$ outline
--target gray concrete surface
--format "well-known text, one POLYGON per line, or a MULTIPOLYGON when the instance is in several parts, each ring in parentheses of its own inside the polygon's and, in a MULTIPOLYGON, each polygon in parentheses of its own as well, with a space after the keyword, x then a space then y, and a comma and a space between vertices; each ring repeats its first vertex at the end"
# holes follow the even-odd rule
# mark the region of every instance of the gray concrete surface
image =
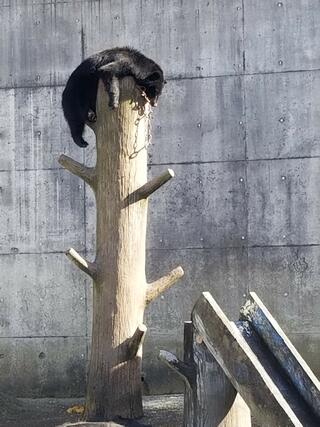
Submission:
MULTIPOLYGON (((11 397, 6 400, 6 405, 1 405, 0 412, 1 417, 0 422, 0 427, 63 427, 70 423, 75 423, 79 420, 80 416, 75 414, 69 414, 67 411, 69 408, 83 404, 83 399, 67 398, 41 398, 35 399, 25 398, 14 399, 11 397)), ((171 394, 172 395, 150 396, 145 396, 143 400, 144 416, 140 421, 142 425, 151 425, 154 427, 179 427, 182 425, 183 405, 183 395, 171 394)))
POLYGON ((319 374, 320 319, 319 304, 320 187, 318 183, 320 146, 320 114, 319 27, 317 17, 320 12, 319 0, 229 0, 165 1, 75 0, 0 0, 1 69, 0 79, 0 294, 0 388, 22 396, 78 396, 83 394, 90 339, 91 293, 90 283, 84 275, 70 264, 63 253, 70 246, 93 257, 95 215, 94 200, 81 181, 58 167, 57 158, 61 152, 92 165, 95 159, 93 134, 87 131, 92 146, 82 151, 72 143, 60 106, 60 98, 66 78, 85 56, 103 48, 129 44, 141 50, 163 65, 168 81, 158 108, 154 110, 153 139, 149 151, 149 176, 154 176, 169 166, 175 170, 176 178, 150 198, 147 262, 147 279, 154 280, 179 263, 187 271, 183 280, 147 309, 146 318, 148 329, 144 355, 144 384, 146 393, 181 391, 181 381, 157 361, 160 347, 181 355, 183 320, 189 319, 191 308, 202 290, 209 290, 231 318, 237 318, 238 310, 249 290, 257 292, 315 372, 319 374))

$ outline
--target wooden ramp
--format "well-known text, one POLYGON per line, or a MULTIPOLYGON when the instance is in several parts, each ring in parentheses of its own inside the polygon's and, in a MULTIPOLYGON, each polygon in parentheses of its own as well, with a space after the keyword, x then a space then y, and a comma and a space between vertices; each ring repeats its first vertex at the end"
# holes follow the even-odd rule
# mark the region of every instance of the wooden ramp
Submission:
POLYGON ((230 322, 210 293, 204 292, 193 308, 191 322, 184 322, 184 357, 182 361, 167 351, 160 351, 160 359, 185 379, 184 412, 184 427, 251 427, 250 411, 258 427, 285 427, 289 426, 320 427, 320 383, 267 309, 255 293, 250 293, 250 297, 240 311, 240 321, 230 322))
POLYGON ((320 425, 320 389, 319 382, 313 374, 310 369, 255 293, 250 293, 250 298, 240 312, 240 321, 234 323, 229 321, 210 293, 205 291, 196 303, 192 312, 192 321, 195 329, 203 339, 206 346, 219 364, 233 386, 239 393, 249 407, 254 418, 260 426, 280 427, 293 426, 315 427, 320 425))

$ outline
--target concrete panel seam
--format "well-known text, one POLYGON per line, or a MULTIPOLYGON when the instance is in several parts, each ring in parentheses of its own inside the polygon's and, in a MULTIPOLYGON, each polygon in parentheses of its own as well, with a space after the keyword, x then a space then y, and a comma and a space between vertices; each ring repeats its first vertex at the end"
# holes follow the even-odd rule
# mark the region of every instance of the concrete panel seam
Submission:
POLYGON ((295 160, 312 159, 316 159, 320 158, 320 156, 294 156, 293 157, 289 157, 267 158, 243 159, 223 160, 219 160, 203 161, 181 162, 169 163, 171 162, 155 163, 150 163, 149 162, 148 167, 158 166, 173 165, 182 165, 205 164, 215 164, 226 163, 253 162, 266 161, 289 160, 295 160))
POLYGON ((66 339, 71 338, 89 338, 85 335, 61 335, 63 336, 57 335, 43 335, 39 336, 37 335, 33 335, 31 336, 1 336, 0 339, 41 339, 60 338, 66 339))
MULTIPOLYGON (((235 78, 239 77, 254 76, 264 75, 283 74, 297 73, 314 72, 319 72, 320 68, 311 68, 309 69, 286 70, 284 71, 262 71, 258 72, 246 73, 223 74, 219 75, 199 76, 170 76, 166 77, 166 81, 194 80, 199 79, 210 79, 234 77, 235 78)), ((63 83, 48 84, 50 83, 43 84, 29 85, 24 85, 0 86, 0 90, 19 89, 27 89, 50 88, 54 88, 65 87, 65 82, 63 83)))
MULTIPOLYGON (((58 254, 65 255, 65 252, 63 251, 50 251, 32 252, 26 252, 21 251, 17 252, 6 252, 0 253, 0 257, 3 256, 10 256, 29 255, 40 255, 45 254, 43 255, 52 254, 58 254)), ((84 250, 79 250, 78 252, 81 254, 85 253, 84 252, 84 250)))
MULTIPOLYGON (((320 156, 295 156, 291 157, 287 157, 267 158, 244 159, 221 160, 200 161, 180 162, 171 162, 149 163, 146 165, 149 167, 163 166, 172 165, 191 165, 210 164, 237 163, 246 162, 250 163, 262 161, 271 161, 292 160, 315 159, 319 159, 320 156)), ((65 168, 61 168, 43 168, 33 169, 35 168, 29 169, 0 169, 0 173, 9 172, 15 173, 16 172, 27 172, 50 171, 61 171, 65 168)))

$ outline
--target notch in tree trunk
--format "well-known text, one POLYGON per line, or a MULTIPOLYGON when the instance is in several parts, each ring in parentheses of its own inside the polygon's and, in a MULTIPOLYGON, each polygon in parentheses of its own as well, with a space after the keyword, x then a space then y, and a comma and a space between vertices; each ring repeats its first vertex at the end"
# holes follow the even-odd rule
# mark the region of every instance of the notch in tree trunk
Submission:
POLYGON ((146 328, 143 324, 143 318, 145 306, 178 280, 184 274, 181 266, 148 287, 145 276, 145 244, 148 196, 166 182, 174 175, 170 169, 159 177, 147 182, 147 150, 150 134, 150 106, 141 95, 132 78, 126 78, 120 81, 120 101, 118 109, 110 110, 108 106, 108 96, 102 83, 99 82, 97 101, 97 121, 90 125, 96 134, 97 161, 95 168, 89 168, 64 155, 59 158, 60 164, 90 185, 95 194, 97 211, 96 242, 96 257, 94 262, 90 262, 81 257, 73 248, 66 253, 70 259, 93 279, 93 322, 91 352, 84 419, 90 421, 112 420, 116 418, 135 419, 143 416, 142 403, 141 370, 142 346, 146 328))

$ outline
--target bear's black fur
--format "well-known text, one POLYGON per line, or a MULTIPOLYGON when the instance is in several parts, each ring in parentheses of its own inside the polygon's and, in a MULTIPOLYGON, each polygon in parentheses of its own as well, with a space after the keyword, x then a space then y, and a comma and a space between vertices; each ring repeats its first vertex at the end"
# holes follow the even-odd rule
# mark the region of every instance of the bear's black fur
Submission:
POLYGON ((65 117, 69 125, 72 137, 75 143, 81 147, 85 147, 89 144, 82 137, 84 126, 86 121, 96 121, 96 102, 97 90, 99 78, 103 80, 107 91, 109 95, 109 106, 112 108, 117 108, 119 103, 119 79, 128 76, 134 77, 137 85, 141 87, 152 106, 156 105, 157 99, 161 93, 164 83, 163 72, 161 68, 153 61, 134 49, 125 47, 106 50, 93 55, 85 60, 74 70, 69 79, 63 92, 62 99, 62 105, 65 117))

